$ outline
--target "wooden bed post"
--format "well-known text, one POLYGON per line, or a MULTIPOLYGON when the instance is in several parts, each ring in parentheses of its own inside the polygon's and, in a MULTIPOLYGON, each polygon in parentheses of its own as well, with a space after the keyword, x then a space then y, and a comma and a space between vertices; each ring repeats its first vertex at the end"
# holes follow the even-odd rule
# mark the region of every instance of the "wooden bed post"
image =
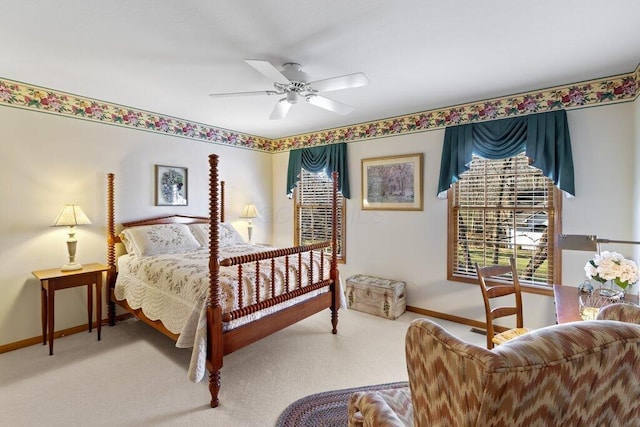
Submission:
POLYGON ((224 346, 222 328, 222 309, 220 303, 219 274, 219 222, 221 218, 219 214, 218 195, 218 158, 217 154, 210 154, 209 159, 210 171, 209 194, 210 241, 209 270, 210 277, 209 292, 207 303, 207 319, 208 329, 207 352, 207 367, 209 371, 209 389, 211 396, 211 407, 215 409, 219 404, 218 394, 220 389, 220 370, 223 364, 224 346))
POLYGON ((220 207, 220 217, 219 221, 221 222, 225 222, 225 181, 220 181, 220 199, 219 203, 220 207))
POLYGON ((112 290, 114 286, 116 277, 116 265, 115 242, 115 208, 114 185, 114 173, 107 173, 107 180, 107 243, 108 241, 107 256, 108 265, 107 278, 106 297, 108 308, 108 322, 109 326, 114 326, 115 322, 115 304, 111 297, 112 290))
MULTIPOLYGON (((145 225, 183 223, 209 223, 209 286, 205 305, 207 325, 206 367, 209 373, 210 406, 219 407, 220 371, 223 365, 223 356, 265 337, 281 329, 327 308, 331 309, 332 332, 336 335, 341 296, 341 290, 337 265, 338 189, 337 172, 332 174, 333 183, 332 232, 331 241, 296 247, 267 251, 220 260, 220 222, 224 221, 224 182, 219 182, 218 169, 219 157, 213 153, 209 157, 209 217, 188 217, 181 215, 155 218, 121 224, 124 228, 145 225), (329 279, 320 266, 320 280, 315 283, 309 283, 302 289, 300 274, 302 268, 298 267, 298 279, 295 290, 261 301, 258 295, 254 304, 223 314, 221 302, 220 277, 220 265, 230 266, 253 262, 271 260, 273 284, 274 258, 284 256, 288 271, 288 256, 296 254, 300 260, 303 252, 309 253, 309 260, 313 263, 313 251, 326 249, 330 243, 332 250, 329 279), (328 287, 331 293, 326 292, 310 297, 303 303, 298 303, 229 331, 223 331, 223 321, 230 321, 321 289, 328 287)), ((117 301, 114 296, 117 268, 115 244, 122 242, 115 232, 114 174, 110 172, 107 176, 107 213, 108 303, 109 325, 115 324, 115 304, 120 305, 136 317, 173 339, 178 339, 178 335, 168 330, 161 322, 147 318, 141 309, 134 309, 125 301, 117 301)), ((313 281, 314 269, 309 267, 309 282, 313 281)), ((321 262, 326 260, 321 255, 321 262)))
POLYGON ((332 292, 333 296, 331 311, 332 333, 337 335, 338 314, 338 310, 340 306, 340 295, 341 289, 339 279, 339 272, 337 266, 337 252, 338 248, 337 241, 337 229, 338 223, 337 219, 338 183, 338 172, 334 171, 332 174, 332 181, 333 185, 332 192, 332 238, 331 236, 332 252, 330 266, 330 277, 333 282, 332 286, 333 288, 332 292))

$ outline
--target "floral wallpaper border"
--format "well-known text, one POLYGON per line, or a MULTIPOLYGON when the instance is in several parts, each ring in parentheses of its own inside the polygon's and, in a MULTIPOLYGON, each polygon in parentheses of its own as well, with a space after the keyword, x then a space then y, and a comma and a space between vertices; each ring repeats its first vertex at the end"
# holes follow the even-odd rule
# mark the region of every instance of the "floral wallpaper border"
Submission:
POLYGON ((259 137, 173 117, 145 111, 0 78, 0 105, 34 110, 103 123, 261 151, 274 152, 346 141, 351 142, 426 131, 477 121, 497 119, 558 109, 571 109, 613 103, 632 101, 640 95, 640 64, 633 72, 620 75, 530 92, 406 115, 277 139, 259 137))
POLYGON ((607 104, 632 101, 640 95, 640 64, 634 72, 615 76, 514 95, 460 105, 358 124, 351 126, 292 136, 273 141, 272 151, 279 151, 345 141, 350 142, 420 132, 478 121, 499 119, 519 115, 539 113, 557 109, 572 109, 607 104))
POLYGON ((31 109, 54 114, 125 127, 199 140, 264 151, 272 151, 272 140, 266 138, 250 135, 191 121, 102 101, 0 78, 0 104, 26 109, 31 109))

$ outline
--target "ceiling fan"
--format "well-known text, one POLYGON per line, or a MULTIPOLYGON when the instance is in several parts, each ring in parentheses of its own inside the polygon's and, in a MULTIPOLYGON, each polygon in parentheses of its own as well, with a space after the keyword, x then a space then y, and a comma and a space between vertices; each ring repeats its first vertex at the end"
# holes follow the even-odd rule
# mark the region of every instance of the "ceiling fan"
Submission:
POLYGON ((285 95, 277 103, 270 116, 272 120, 281 119, 285 117, 292 105, 298 103, 299 100, 303 100, 315 106, 340 114, 345 115, 353 111, 353 107, 336 101, 320 95, 317 93, 366 86, 371 84, 364 73, 357 73, 309 82, 308 75, 302 71, 302 65, 295 63, 284 63, 281 72, 269 62, 262 60, 245 60, 246 63, 273 81, 274 90, 209 94, 213 97, 264 95, 285 95))

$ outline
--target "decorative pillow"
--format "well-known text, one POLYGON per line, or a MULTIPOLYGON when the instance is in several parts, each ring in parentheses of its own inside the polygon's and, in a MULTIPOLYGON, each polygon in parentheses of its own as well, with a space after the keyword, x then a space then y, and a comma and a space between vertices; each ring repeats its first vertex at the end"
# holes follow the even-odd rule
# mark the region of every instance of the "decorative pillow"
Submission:
POLYGON ((119 237, 121 241, 124 245, 127 253, 132 254, 136 253, 135 252, 135 248, 124 233, 120 233, 119 237))
POLYGON ((160 224, 154 225, 133 227, 123 230, 120 236, 124 243, 128 253, 134 254, 138 256, 143 256, 172 253, 178 253, 189 252, 200 248, 201 246, 189 229, 186 224, 160 224))
POLYGON ((210 227, 209 223, 195 223, 193 224, 188 224, 189 229, 195 238, 202 247, 209 247, 209 239, 210 227))
POLYGON ((243 239, 235 228, 231 224, 227 223, 220 223, 219 229, 220 239, 220 247, 222 247, 236 244, 240 244, 245 243, 243 239))
MULTIPOLYGON (((231 224, 222 222, 224 223, 219 223, 220 247, 223 247, 231 245, 244 243, 243 239, 237 231, 231 224)), ((209 247, 210 224, 199 223, 197 224, 189 224, 189 228, 201 246, 205 247, 209 247)))

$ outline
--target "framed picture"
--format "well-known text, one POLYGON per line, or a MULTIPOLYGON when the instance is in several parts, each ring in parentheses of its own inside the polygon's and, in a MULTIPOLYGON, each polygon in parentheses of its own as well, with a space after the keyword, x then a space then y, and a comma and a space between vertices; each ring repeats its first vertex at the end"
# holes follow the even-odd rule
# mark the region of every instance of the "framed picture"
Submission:
POLYGON ((423 178, 422 162, 423 158, 423 153, 416 153, 407 155, 362 159, 362 210, 423 210, 423 190, 422 186, 423 178))
POLYGON ((155 166, 156 183, 155 187, 156 199, 156 206, 184 206, 188 205, 188 168, 182 167, 159 165, 155 166))

